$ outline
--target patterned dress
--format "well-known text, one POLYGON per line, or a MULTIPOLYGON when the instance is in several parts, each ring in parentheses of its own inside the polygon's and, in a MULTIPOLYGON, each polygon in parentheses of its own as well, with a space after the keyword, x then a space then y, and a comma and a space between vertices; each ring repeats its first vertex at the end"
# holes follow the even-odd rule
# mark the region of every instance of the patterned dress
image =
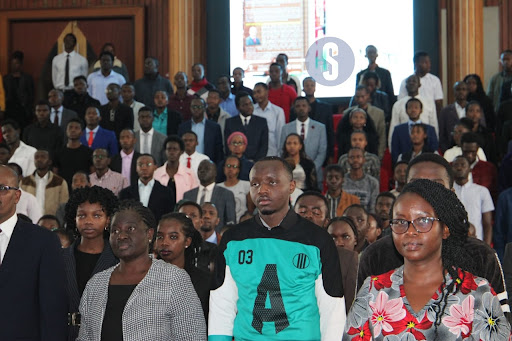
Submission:
POLYGON ((510 340, 510 327, 503 313, 497 296, 486 280, 463 271, 459 270, 455 286, 452 292, 448 292, 448 286, 453 280, 448 273, 445 277, 445 281, 434 294, 428 303, 418 312, 414 312, 409 303, 405 294, 403 283, 403 266, 382 275, 368 277, 360 290, 347 318, 343 340, 381 340, 392 341, 435 340, 437 332, 437 340, 480 340, 493 341, 510 340), (447 302, 440 323, 435 329, 436 312, 443 310, 443 301, 447 302))

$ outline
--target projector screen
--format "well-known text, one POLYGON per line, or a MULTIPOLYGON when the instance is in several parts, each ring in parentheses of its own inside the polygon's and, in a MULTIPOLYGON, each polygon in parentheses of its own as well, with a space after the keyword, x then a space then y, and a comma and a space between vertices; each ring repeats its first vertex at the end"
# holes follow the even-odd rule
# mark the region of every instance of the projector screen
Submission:
POLYGON ((378 48, 377 64, 391 72, 395 94, 398 94, 400 82, 414 71, 412 59, 414 54, 413 29, 413 0, 395 0, 391 1, 371 0, 348 1, 342 0, 230 0, 230 61, 231 71, 237 66, 245 70, 244 86, 252 88, 255 83, 268 81, 269 64, 274 62, 279 53, 286 53, 288 57, 288 72, 302 80, 309 75, 306 68, 305 58, 309 48, 315 41, 324 37, 337 37, 349 45, 355 57, 355 66, 349 78, 341 84, 334 86, 325 86, 317 83, 316 97, 349 97, 354 95, 356 84, 356 74, 368 67, 368 61, 365 57, 365 47, 372 44, 378 48))

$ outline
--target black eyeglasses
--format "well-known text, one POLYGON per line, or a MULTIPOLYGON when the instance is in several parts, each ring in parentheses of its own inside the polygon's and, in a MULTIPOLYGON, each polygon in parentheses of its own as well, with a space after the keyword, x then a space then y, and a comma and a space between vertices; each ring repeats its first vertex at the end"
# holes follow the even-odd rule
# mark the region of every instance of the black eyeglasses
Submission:
POLYGON ((19 190, 19 188, 17 187, 10 186, 4 185, 0 185, 0 194, 5 194, 10 190, 19 190))
POLYGON ((191 109, 202 109, 205 107, 202 105, 191 105, 191 109))
POLYGON ((150 167, 154 164, 150 162, 146 163, 138 162, 136 165, 139 167, 145 167, 143 166, 150 167))
POLYGON ((429 232, 432 228, 434 221, 440 221, 440 219, 432 217, 420 217, 411 221, 403 219, 390 219, 390 227, 393 232, 397 234, 402 234, 406 233, 409 228, 409 225, 412 224, 415 230, 419 233, 425 233, 429 232))
POLYGON ((232 168, 236 169, 240 167, 237 165, 225 164, 225 167, 228 168, 232 168))

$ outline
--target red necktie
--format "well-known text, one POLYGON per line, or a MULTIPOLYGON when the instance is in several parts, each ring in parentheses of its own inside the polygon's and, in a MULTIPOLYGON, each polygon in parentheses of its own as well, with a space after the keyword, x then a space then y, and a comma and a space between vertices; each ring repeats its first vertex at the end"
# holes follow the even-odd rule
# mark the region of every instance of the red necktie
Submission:
POLYGON ((191 168, 191 157, 187 157, 187 168, 191 168))
POLYGON ((94 138, 93 136, 94 132, 92 131, 90 131, 89 134, 88 143, 89 147, 91 147, 93 143, 94 138))
POLYGON ((305 126, 303 122, 301 125, 301 131, 300 135, 304 142, 305 138, 305 126))

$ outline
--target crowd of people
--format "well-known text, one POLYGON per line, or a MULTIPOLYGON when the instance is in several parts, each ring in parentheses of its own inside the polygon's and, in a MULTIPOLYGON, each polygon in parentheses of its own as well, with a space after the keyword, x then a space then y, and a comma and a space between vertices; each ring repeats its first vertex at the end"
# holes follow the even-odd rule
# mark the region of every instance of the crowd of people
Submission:
POLYGON ((354 96, 341 115, 329 104, 315 98, 316 80, 307 76, 302 82, 288 71, 288 56, 282 52, 268 68, 269 79, 250 88, 243 84, 244 69, 235 67, 232 76, 222 75, 213 84, 207 80, 203 64, 193 64, 189 83, 186 71, 177 72, 172 82, 159 74, 159 60, 149 56, 144 62, 144 76, 130 84, 126 67, 115 55, 113 43, 104 44, 97 62, 91 66, 75 51, 76 37, 69 33, 64 39, 64 51, 52 60, 53 86, 46 99, 35 101, 32 77, 23 72, 23 52, 12 53, 10 73, 3 78, 4 104, 0 95, 1 128, 0 159, 0 286, 6 283, 0 295, 0 338, 42 340, 197 340, 266 339, 315 340, 384 340, 393 335, 411 340, 510 339, 508 293, 512 295, 512 183, 507 176, 512 165, 512 50, 501 53, 502 71, 491 79, 486 95, 480 76, 472 73, 454 84, 455 103, 444 106, 440 79, 430 73, 430 58, 424 51, 414 54, 414 73, 403 80, 396 98, 389 71, 377 65, 377 47, 367 46, 368 68, 358 73, 354 96))

